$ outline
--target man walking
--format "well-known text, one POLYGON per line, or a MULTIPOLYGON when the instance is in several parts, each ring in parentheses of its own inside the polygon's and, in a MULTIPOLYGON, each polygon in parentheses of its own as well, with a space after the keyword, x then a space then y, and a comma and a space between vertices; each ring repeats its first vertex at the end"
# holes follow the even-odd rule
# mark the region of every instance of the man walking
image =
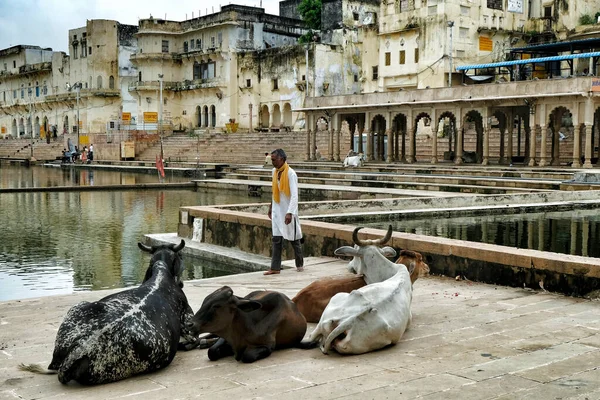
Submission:
POLYGON ((272 201, 268 211, 268 215, 272 222, 272 254, 271 267, 263 275, 279 274, 281 270, 281 260, 283 244, 284 239, 291 243, 295 254, 295 264, 298 272, 303 271, 303 258, 301 242, 302 235, 300 224, 298 217, 298 179, 294 170, 290 168, 286 161, 287 157, 285 153, 282 149, 276 149, 271 154, 271 161, 273 166, 272 179, 272 201))

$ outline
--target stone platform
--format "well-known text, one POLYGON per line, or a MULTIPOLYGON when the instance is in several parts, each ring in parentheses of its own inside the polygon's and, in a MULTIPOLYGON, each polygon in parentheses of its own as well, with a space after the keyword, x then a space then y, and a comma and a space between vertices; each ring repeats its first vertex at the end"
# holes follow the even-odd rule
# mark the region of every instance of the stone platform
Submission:
MULTIPOLYGON (((69 307, 83 300, 95 300, 115 291, 83 292, 67 295, 0 303, 0 399, 187 399, 196 398, 233 400, 260 398, 295 399, 498 399, 600 399, 600 303, 546 292, 504 287, 442 277, 425 277, 414 284, 413 323, 398 345, 360 356, 323 355, 318 349, 306 350, 293 349, 277 351, 268 358, 252 364, 237 363, 231 357, 213 363, 207 359, 206 350, 181 351, 170 366, 159 372, 101 386, 84 387, 77 384, 61 385, 55 376, 35 375, 17 370, 18 363, 42 363, 45 367, 50 361, 57 329, 69 307)), ((306 259, 307 270, 300 274, 289 268, 278 275, 266 277, 259 272, 186 282, 184 289, 195 311, 205 296, 223 285, 230 285, 238 296, 259 289, 275 289, 292 296, 315 279, 326 276, 346 274, 345 262, 331 258, 320 257, 306 259)), ((310 323, 307 334, 315 327, 310 323)))

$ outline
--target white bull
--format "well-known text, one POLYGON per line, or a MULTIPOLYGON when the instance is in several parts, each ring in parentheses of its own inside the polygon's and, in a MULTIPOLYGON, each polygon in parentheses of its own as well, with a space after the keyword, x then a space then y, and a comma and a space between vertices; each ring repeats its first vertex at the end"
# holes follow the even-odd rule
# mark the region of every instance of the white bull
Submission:
MULTIPOLYGON (((316 328, 309 337, 310 342, 321 342, 321 351, 326 355, 331 348, 342 354, 360 354, 379 349, 392 344, 399 342, 411 321, 412 284, 410 278, 409 271, 405 268, 399 268, 394 276, 382 282, 367 285, 350 293, 339 293, 334 296, 326 307, 316 328)), ((355 249, 351 247, 342 247, 336 251, 336 254, 352 255, 357 254, 355 249)), ((358 253, 362 252, 366 248, 360 248, 358 253)))
MULTIPOLYGON (((412 286, 409 269, 386 259, 386 256, 394 256, 395 252, 391 247, 385 247, 383 252, 377 245, 385 243, 391 238, 392 230, 391 225, 384 238, 373 240, 358 240, 358 231, 362 228, 356 228, 352 234, 355 247, 343 246, 335 251, 335 255, 353 256, 358 261, 355 265, 357 272, 363 274, 368 285, 349 293, 339 293, 334 296, 326 307, 316 328, 310 335, 309 340, 314 343, 320 342, 322 352, 326 354, 332 348, 342 354, 360 354, 378 349, 398 342, 409 325, 412 317, 410 309, 412 301, 412 286)), ((413 262, 411 269, 416 268, 413 262)))
POLYGON ((352 166, 353 167, 363 166, 366 159, 365 155, 362 153, 357 154, 359 155, 352 156, 348 156, 344 159, 343 166, 344 167, 352 166))

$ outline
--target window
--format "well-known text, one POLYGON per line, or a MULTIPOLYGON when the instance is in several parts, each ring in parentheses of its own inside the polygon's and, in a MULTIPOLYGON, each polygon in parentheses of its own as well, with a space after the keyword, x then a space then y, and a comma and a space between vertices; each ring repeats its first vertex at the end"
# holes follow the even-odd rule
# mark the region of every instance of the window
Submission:
POLYGON ((385 64, 386 66, 390 66, 391 64, 391 54, 390 52, 386 52, 385 55, 385 64))
POLYGON ((302 81, 305 81, 306 79, 306 75, 302 75, 302 81))
POLYGON ((487 7, 490 9, 503 10, 503 0, 487 0, 487 7))
POLYGON ((16 68, 16 61, 13 61, 13 68, 16 68))
POLYGON ((188 52, 188 42, 186 41, 184 41, 183 46, 183 50, 184 52, 188 52))
POLYGON ((35 89, 35 93, 36 97, 39 97, 40 95, 40 90, 39 86, 36 86, 35 89))
POLYGON ((46 95, 48 94, 48 90, 46 85, 44 85, 43 88, 43 94, 46 95))
POLYGON ((400 65, 404 65, 406 62, 406 54, 405 50, 400 50, 399 53, 399 63, 400 65))
POLYGON ((372 80, 377 80, 378 78, 378 66, 373 66, 372 69, 372 80))
POLYGON ((461 15, 462 15, 466 16, 470 14, 470 7, 461 5, 460 8, 461 15))
POLYGON ((214 48, 215 46, 215 38, 213 35, 211 38, 211 48, 214 48))
POLYGON ((78 59, 78 45, 74 44, 73 47, 73 57, 74 59, 78 59))
POLYGON ((92 48, 93 47, 89 46, 88 53, 90 55, 92 55, 92 48))
POLYGON ((201 63, 195 62, 193 66, 193 80, 206 79, 211 79, 215 77, 215 62, 203 62, 201 63))
POLYGON ((545 6, 544 9, 544 18, 552 18, 552 6, 545 6))
POLYGON ((142 73, 143 72, 139 71, 138 76, 138 82, 142 82, 142 73))
POLYGON ((222 34, 220 31, 217 36, 217 41, 220 47, 222 44, 222 34))
POLYGON ((246 79, 246 87, 252 87, 252 80, 250 79, 246 79))
POLYGON ((115 80, 114 76, 111 75, 109 78, 109 89, 114 89, 115 87, 115 80))
POLYGON ((85 43, 82 43, 81 53, 81 57, 84 58, 87 56, 87 46, 85 46, 85 43))
POLYGON ((354 82, 358 82, 358 74, 354 74, 354 82))
POLYGON ((21 99, 24 99, 25 90, 22 88, 21 91, 21 99))
POLYGON ((167 105, 167 98, 165 98, 167 97, 163 98, 163 105, 167 105))
POLYGON ((162 53, 169 53, 169 41, 167 40, 162 40, 162 53))
POLYGON ((272 80, 272 89, 274 90, 278 90, 278 79, 276 78, 272 80))
POLYGON ((417 63, 419 62, 419 50, 420 49, 416 48, 414 50, 414 62, 417 63))
POLYGON ((16 99, 17 97, 17 90, 13 90, 13 98, 16 99))
POLYGON ((195 45, 195 40, 192 39, 190 42, 190 49, 194 49, 195 45))
POLYGON ((196 41, 196 45, 197 49, 202 49, 202 41, 201 39, 197 39, 196 41))
POLYGON ((102 76, 99 75, 97 78, 97 87, 98 89, 102 89, 102 84, 103 84, 102 80, 102 76))
POLYGON ((359 21, 359 13, 357 12, 353 12, 353 20, 355 21, 359 21))
POLYGON ((468 37, 469 29, 464 27, 460 27, 459 30, 459 38, 462 39, 467 39, 468 37))

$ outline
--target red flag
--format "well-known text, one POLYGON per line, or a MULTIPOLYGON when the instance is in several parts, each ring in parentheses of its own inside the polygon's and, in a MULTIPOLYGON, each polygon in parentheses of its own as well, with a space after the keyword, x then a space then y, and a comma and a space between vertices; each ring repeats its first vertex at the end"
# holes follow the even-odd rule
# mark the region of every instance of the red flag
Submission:
POLYGON ((164 178, 165 176, 163 160, 157 154, 156 159, 156 167, 161 177, 164 178))

